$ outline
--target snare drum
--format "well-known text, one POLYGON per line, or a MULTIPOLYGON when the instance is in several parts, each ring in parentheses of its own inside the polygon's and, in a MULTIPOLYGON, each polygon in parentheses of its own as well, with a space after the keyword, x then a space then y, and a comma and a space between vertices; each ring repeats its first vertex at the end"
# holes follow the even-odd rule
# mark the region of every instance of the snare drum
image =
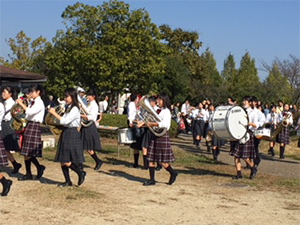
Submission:
POLYGON ((130 144, 136 142, 133 134, 132 129, 128 128, 123 128, 118 130, 118 140, 119 144, 130 144))
POLYGON ((266 140, 270 140, 271 136, 271 129, 264 128, 262 129, 258 129, 254 131, 254 134, 257 139, 266 140))
POLYGON ((247 115, 243 108, 239 106, 220 106, 218 107, 217 107, 213 115, 211 122, 211 126, 214 133, 219 139, 222 139, 232 141, 239 140, 243 138, 246 134, 247 133, 248 119, 247 115))

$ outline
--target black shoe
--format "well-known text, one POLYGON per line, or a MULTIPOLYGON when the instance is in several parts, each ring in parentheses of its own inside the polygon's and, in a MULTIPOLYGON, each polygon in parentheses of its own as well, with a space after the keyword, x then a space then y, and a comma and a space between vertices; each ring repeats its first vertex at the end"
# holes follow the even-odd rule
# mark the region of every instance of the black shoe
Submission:
POLYGON ((17 163, 12 172, 11 173, 11 174, 15 174, 19 172, 19 169, 23 166, 19 163, 17 163))
POLYGON ((1 196, 7 196, 8 192, 9 193, 12 183, 12 181, 11 180, 7 180, 7 184, 6 185, 3 189, 3 193, 2 191, 1 196))
POLYGON ((33 180, 33 179, 32 175, 25 175, 17 179, 20 181, 31 180, 33 180))
POLYGON ((149 186, 157 184, 156 183, 156 181, 154 180, 148 180, 143 183, 144 186, 149 186))
POLYGON ((285 159, 285 156, 283 154, 281 157, 280 155, 280 159, 285 159))
POLYGON ((83 183, 85 179, 86 173, 85 171, 82 171, 82 174, 79 176, 78 185, 79 186, 83 183))
POLYGON ((138 164, 134 164, 133 163, 132 168, 138 168, 140 166, 138 164))
POLYGON ((140 168, 143 170, 148 170, 150 168, 148 166, 144 166, 140 168))
POLYGON ((253 179, 256 175, 258 170, 256 169, 258 168, 253 168, 252 170, 251 168, 250 179, 253 179))
POLYGON ((168 185, 172 185, 176 180, 177 175, 178 177, 178 172, 175 171, 173 174, 171 174, 168 184, 168 185))
POLYGON ((101 162, 97 163, 94 169, 95 170, 99 170, 101 167, 103 163, 103 161, 99 161, 101 162))
POLYGON ((161 164, 160 166, 159 164, 155 169, 156 171, 160 171, 162 168, 161 164))
POLYGON ((41 165, 40 164, 40 169, 39 167, 38 172, 36 178, 39 179, 42 177, 45 169, 45 166, 41 165))
POLYGON ((72 186, 72 182, 68 183, 69 182, 64 182, 64 183, 57 185, 60 187, 65 187, 72 186))
POLYGON ((244 177, 242 176, 237 175, 233 177, 231 178, 236 180, 237 179, 242 179, 244 177))
POLYGON ((272 155, 272 152, 269 148, 268 153, 268 155, 272 155))

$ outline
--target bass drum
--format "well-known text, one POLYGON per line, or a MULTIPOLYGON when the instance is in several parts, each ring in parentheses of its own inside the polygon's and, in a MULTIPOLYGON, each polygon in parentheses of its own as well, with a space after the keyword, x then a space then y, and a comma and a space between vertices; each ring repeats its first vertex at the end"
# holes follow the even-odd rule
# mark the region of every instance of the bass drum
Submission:
POLYGON ((238 106, 220 106, 218 107, 217 107, 213 115, 211 122, 211 126, 213 131, 216 136, 220 139, 231 141, 234 141, 242 139, 246 134, 247 132, 248 118, 246 113, 242 107, 238 106))

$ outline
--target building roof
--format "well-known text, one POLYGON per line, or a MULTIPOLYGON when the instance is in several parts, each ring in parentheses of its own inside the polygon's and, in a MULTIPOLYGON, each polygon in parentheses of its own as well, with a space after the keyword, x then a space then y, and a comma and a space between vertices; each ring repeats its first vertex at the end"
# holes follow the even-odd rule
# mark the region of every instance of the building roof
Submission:
POLYGON ((0 65, 0 78, 2 81, 5 80, 10 80, 8 81, 17 80, 46 80, 47 77, 44 75, 39 74, 16 69, 0 65))

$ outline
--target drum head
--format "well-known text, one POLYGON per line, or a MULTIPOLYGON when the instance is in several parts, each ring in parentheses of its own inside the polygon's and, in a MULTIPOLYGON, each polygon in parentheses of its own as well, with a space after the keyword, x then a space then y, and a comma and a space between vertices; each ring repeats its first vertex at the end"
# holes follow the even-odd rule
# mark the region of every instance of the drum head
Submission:
POLYGON ((238 140, 244 137, 247 132, 247 128, 248 120, 246 112, 239 106, 234 106, 228 111, 227 116, 227 123, 228 129, 231 134, 233 138, 238 140))

